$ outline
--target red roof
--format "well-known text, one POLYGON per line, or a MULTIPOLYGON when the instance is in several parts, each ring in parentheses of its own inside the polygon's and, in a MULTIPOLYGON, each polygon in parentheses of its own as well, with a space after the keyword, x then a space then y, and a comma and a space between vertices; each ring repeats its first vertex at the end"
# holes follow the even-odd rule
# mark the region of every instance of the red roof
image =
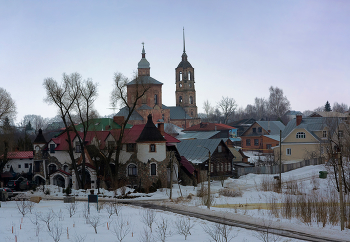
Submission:
MULTIPOLYGON (((98 140, 102 141, 101 142, 101 148, 104 147, 106 138, 107 138, 110 133, 110 131, 88 131, 87 133, 86 140, 86 144, 89 145, 95 136, 98 140)), ((69 145, 68 147, 67 138, 68 140, 67 132, 65 132, 60 135, 60 136, 50 139, 58 146, 54 149, 57 151, 62 150, 68 150, 69 145)), ((69 131, 71 140, 75 140, 73 139, 77 136, 76 135, 73 131, 69 131)), ((83 138, 83 134, 82 132, 78 132, 79 136, 82 138, 83 138)))
POLYGON ((214 131, 227 130, 236 129, 233 127, 225 124, 215 123, 214 123, 203 122, 188 128, 182 131, 214 131))
MULTIPOLYGON (((145 125, 146 124, 141 124, 139 125, 135 125, 130 129, 126 129, 124 132, 123 143, 136 143, 136 141, 139 137, 145 125)), ((164 138, 165 138, 167 143, 177 143, 181 142, 179 140, 164 132, 164 138)), ((117 139, 119 138, 120 130, 111 130, 112 135, 117 139)))
POLYGON ((33 157, 33 151, 17 151, 13 152, 8 152, 8 156, 7 154, 8 159, 32 159, 33 157))
POLYGON ((180 161, 183 166, 187 169, 190 174, 194 174, 192 173, 196 170, 195 169, 187 159, 183 156, 181 156, 181 161, 180 161))

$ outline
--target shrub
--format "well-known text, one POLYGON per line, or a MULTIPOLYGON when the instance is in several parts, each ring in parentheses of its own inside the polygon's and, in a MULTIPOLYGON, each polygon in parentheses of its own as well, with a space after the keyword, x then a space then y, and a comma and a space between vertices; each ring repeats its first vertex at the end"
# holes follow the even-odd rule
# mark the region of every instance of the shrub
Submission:
POLYGON ((240 197, 242 196, 242 192, 240 190, 236 190, 224 188, 225 189, 220 189, 219 192, 220 195, 228 197, 240 197))
POLYGON ((51 192, 49 188, 47 188, 44 192, 45 195, 50 195, 51 192))

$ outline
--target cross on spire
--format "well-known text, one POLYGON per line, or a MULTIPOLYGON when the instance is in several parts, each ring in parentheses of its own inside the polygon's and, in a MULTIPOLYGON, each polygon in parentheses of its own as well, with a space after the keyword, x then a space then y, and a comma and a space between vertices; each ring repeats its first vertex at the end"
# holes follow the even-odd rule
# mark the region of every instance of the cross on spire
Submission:
POLYGON ((185 40, 184 27, 183 28, 183 49, 184 47, 183 51, 185 54, 185 40))

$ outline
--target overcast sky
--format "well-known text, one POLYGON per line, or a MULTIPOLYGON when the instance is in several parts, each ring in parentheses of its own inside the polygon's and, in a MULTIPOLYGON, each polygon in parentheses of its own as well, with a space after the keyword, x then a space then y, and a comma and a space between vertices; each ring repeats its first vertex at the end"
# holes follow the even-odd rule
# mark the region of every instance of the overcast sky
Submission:
POLYGON ((91 78, 99 84, 99 95, 95 106, 101 116, 112 113, 109 98, 113 83, 113 74, 119 71, 130 78, 137 69, 137 64, 141 58, 142 42, 145 42, 146 57, 151 66, 151 76, 163 83, 163 104, 170 106, 175 105, 175 69, 180 62, 183 48, 181 28, 185 27, 186 49, 189 61, 195 69, 195 82, 199 112, 203 112, 203 102, 207 99, 214 105, 224 96, 233 97, 239 106, 244 107, 248 104, 253 104, 255 97, 269 98, 269 86, 276 86, 282 89, 289 100, 293 110, 303 111, 325 105, 327 100, 332 104, 336 102, 349 104, 350 76, 350 0, 321 0, 231 1, 90 1, 12 1, 0 0, 0 86, 8 91, 17 104, 17 123, 27 114, 36 114, 45 117, 54 117, 57 112, 54 106, 50 106, 43 101, 45 94, 42 84, 44 79, 48 77, 61 81, 63 73, 79 72, 84 78, 91 78))

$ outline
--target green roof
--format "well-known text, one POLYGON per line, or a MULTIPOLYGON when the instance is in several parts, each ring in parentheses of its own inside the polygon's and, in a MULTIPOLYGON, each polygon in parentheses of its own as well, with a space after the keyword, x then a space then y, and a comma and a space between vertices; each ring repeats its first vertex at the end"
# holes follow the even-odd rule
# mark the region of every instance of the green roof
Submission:
MULTIPOLYGON (((95 118, 97 119, 93 119, 89 120, 89 126, 88 131, 103 131, 117 129, 121 129, 121 126, 113 121, 113 119, 109 118, 95 118)), ((83 125, 82 123, 75 126, 77 130, 77 131, 81 131, 83 129, 83 125)), ((126 127, 128 129, 132 127, 132 125, 127 124, 126 127)))

